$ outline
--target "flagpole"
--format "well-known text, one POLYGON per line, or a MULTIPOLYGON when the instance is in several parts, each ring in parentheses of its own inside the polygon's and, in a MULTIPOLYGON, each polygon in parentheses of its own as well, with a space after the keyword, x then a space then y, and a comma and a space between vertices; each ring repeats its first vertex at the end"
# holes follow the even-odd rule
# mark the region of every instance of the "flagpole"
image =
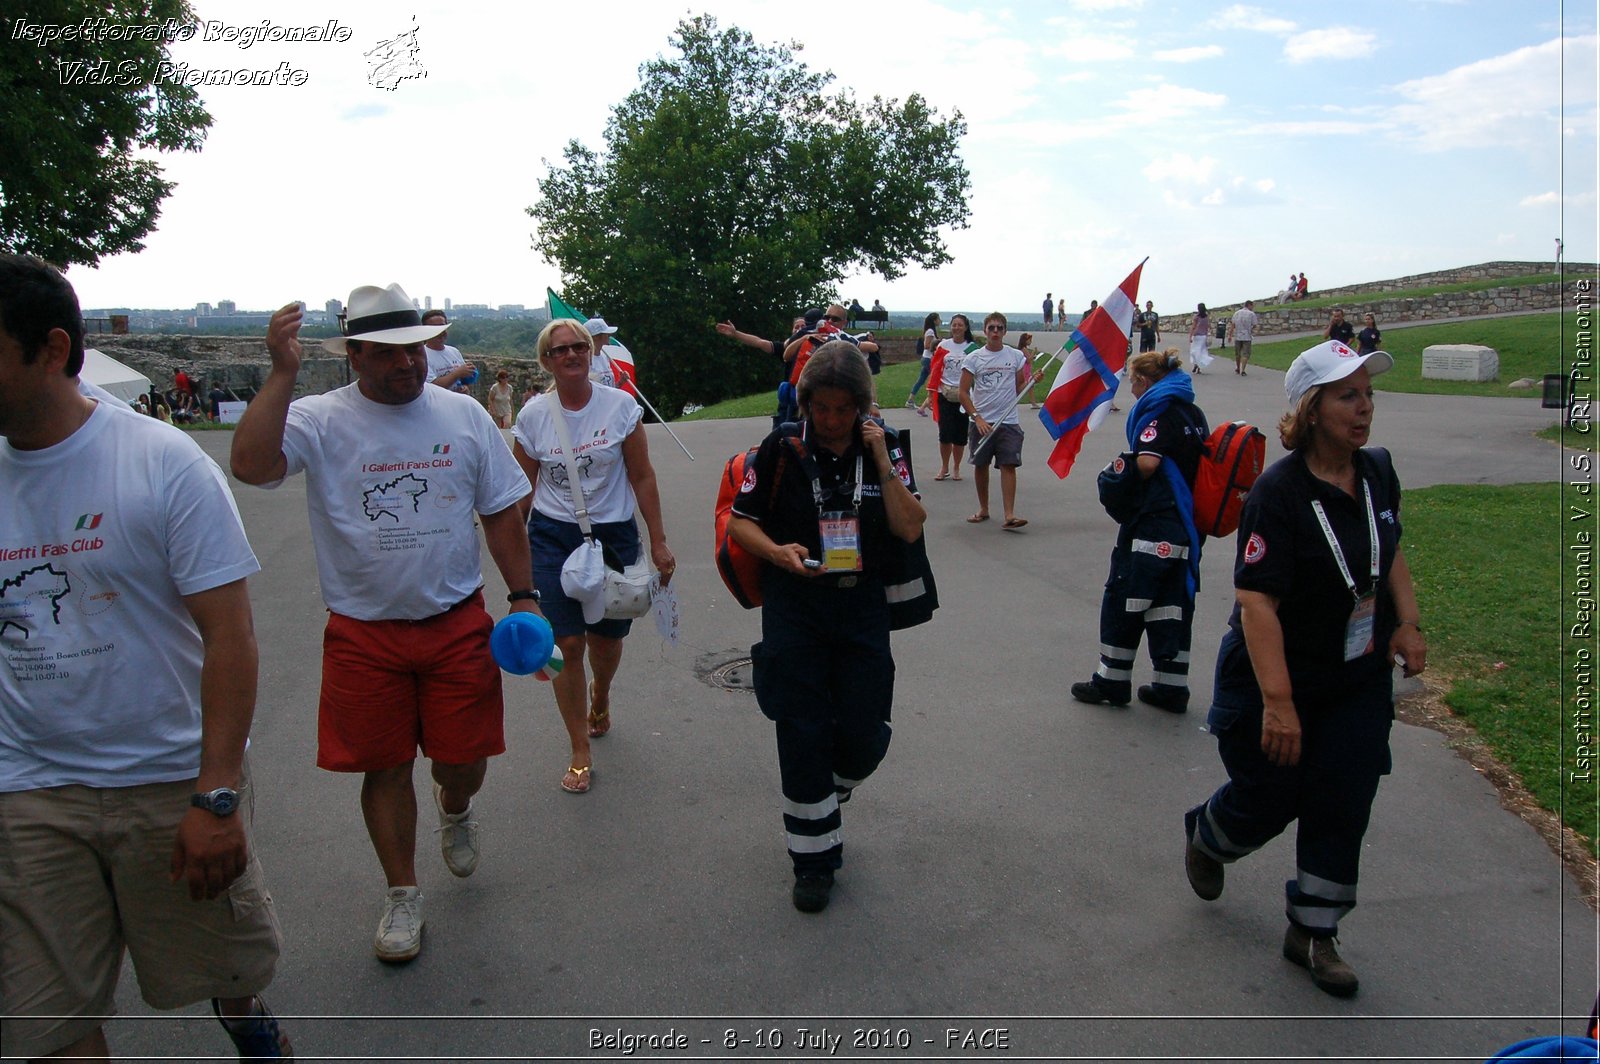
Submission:
POLYGON ((692 462, 695 458, 673 431, 670 426, 643 394, 634 377, 632 383, 636 397, 658 420, 681 449, 692 462))
MULTIPOLYGON (((1023 395, 1030 391, 1037 382, 1031 381, 1028 388, 1018 393, 1016 397, 1007 409, 991 427, 990 433, 982 437, 970 456, 971 460, 975 461, 978 453, 995 434, 995 429, 1009 416, 1015 411, 1020 404, 1023 395)), ((1040 364, 1035 364, 1034 369, 1041 374, 1045 368, 1067 349, 1065 341, 1060 350, 1044 357, 1044 362, 1040 364)))

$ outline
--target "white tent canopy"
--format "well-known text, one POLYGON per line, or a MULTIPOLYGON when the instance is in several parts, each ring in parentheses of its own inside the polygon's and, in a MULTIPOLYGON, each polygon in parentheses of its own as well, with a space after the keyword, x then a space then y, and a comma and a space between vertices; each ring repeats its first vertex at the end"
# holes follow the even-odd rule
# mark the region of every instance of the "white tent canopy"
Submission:
POLYGON ((85 360, 79 378, 86 380, 120 399, 130 402, 150 390, 152 383, 148 377, 113 358, 89 347, 85 352, 85 360))

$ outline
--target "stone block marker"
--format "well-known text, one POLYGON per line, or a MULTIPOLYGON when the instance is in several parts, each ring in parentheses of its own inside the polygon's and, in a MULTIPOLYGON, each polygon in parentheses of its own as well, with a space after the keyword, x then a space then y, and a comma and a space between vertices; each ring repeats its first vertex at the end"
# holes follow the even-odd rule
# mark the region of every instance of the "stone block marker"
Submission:
POLYGON ((1428 345, 1423 352, 1422 377, 1426 379, 1469 381, 1494 381, 1498 379, 1499 360, 1496 350, 1485 346, 1465 344, 1428 345))

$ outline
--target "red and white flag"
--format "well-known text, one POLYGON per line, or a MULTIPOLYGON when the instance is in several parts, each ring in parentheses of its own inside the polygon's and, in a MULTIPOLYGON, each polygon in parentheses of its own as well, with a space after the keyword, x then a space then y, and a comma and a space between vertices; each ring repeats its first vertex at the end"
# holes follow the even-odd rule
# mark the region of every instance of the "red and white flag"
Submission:
POLYGON ((1078 324, 1065 347, 1067 353, 1041 409, 1039 418, 1056 443, 1047 463, 1060 479, 1069 474, 1085 436, 1104 420, 1118 386, 1118 374, 1125 365, 1142 268, 1146 259, 1086 318, 1078 324))

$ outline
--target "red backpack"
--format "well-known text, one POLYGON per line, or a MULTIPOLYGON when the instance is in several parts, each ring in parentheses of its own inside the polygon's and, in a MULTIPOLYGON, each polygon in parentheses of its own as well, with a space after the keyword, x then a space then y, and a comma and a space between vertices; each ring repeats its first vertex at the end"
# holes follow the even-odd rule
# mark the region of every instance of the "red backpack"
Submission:
MULTIPOLYGON (((728 590, 743 608, 752 609, 763 605, 760 577, 764 562, 747 551, 732 538, 728 531, 733 503, 740 492, 747 475, 753 475, 753 466, 758 449, 758 445, 727 459, 716 503, 714 521, 715 543, 715 561, 718 573, 728 590)), ((772 488, 774 495, 791 448, 785 447, 780 453, 772 488)))
POLYGON ((1193 489, 1194 523, 1197 531, 1206 536, 1228 536, 1237 530, 1244 499, 1264 468, 1265 436, 1252 425, 1242 421, 1224 423, 1215 429, 1205 441, 1193 489))

